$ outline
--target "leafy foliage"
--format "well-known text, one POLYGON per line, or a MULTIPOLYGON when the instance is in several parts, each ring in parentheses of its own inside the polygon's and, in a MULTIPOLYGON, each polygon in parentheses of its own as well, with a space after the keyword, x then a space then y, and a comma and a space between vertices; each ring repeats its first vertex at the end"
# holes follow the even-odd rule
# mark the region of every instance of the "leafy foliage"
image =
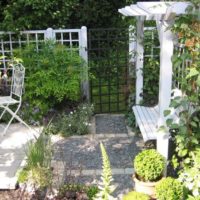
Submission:
POLYGON ((184 199, 183 185, 177 180, 170 177, 169 177, 162 179, 155 187, 156 195, 157 199, 162 200, 179 200, 184 199))
POLYGON ((149 149, 141 152, 135 157, 134 162, 134 167, 136 174, 140 180, 145 181, 156 181, 160 179, 162 177, 166 162, 163 156, 155 150, 153 149, 149 149))
POLYGON ((145 62, 143 72, 144 70, 144 88, 143 93, 144 103, 149 105, 153 105, 157 103, 158 101, 159 81, 159 61, 155 58, 145 58, 145 62), (149 86, 151 85, 152 87, 149 86))
POLYGON ((192 155, 190 163, 192 163, 192 166, 186 167, 188 166, 185 166, 181 173, 179 177, 179 179, 192 194, 192 195, 196 197, 200 196, 200 173, 199 175, 200 167, 200 149, 199 147, 196 151, 191 153, 192 155))
POLYGON ((200 196, 196 197, 189 195, 187 199, 188 200, 200 200, 200 196))
POLYGON ((37 51, 34 45, 27 46, 23 49, 19 49, 15 51, 15 56, 22 58, 24 66, 26 66, 26 71, 25 90, 24 99, 26 103, 24 106, 24 118, 32 119, 31 118, 38 120, 42 118, 49 110, 66 99, 74 101, 78 101, 80 98, 80 90, 81 72, 83 72, 82 61, 80 57, 76 51, 72 49, 71 51, 65 49, 67 48, 61 44, 57 44, 52 41, 47 41, 49 42, 42 43, 39 51, 37 51))
POLYGON ((22 30, 33 29, 44 29, 49 27, 56 28, 64 28, 68 28, 73 27, 71 28, 79 27, 83 25, 90 27, 114 27, 121 26, 125 24, 120 13, 117 12, 118 8, 124 7, 128 3, 134 3, 129 0, 117 1, 113 1, 104 0, 100 1, 86 0, 46 0, 41 1, 39 0, 13 0, 11 1, 5 1, 0 3, 1 7, 0 8, 0 18, 2 23, 0 23, 1 30, 17 31, 22 30))
MULTIPOLYGON (((200 138, 199 132, 200 126, 200 95, 199 91, 200 81, 200 38, 200 29, 199 2, 195 0, 191 2, 194 4, 189 7, 187 15, 182 15, 177 18, 174 25, 173 24, 172 31, 178 36, 178 41, 184 48, 184 50, 176 52, 173 57, 172 60, 174 64, 174 69, 175 75, 183 66, 185 67, 181 75, 174 77, 176 83, 178 83, 182 92, 182 95, 178 96, 173 99, 171 103, 171 107, 180 110, 179 115, 179 121, 177 122, 172 119, 168 118, 167 124, 173 134, 176 145, 176 153, 173 157, 173 163, 175 168, 182 169, 193 165, 192 157, 193 154, 199 146, 200 138)), ((172 112, 167 113, 166 111, 166 116, 172 112)))
POLYGON ((50 129, 53 134, 60 134, 65 137, 73 135, 83 135, 88 133, 89 132, 90 120, 93 113, 94 108, 93 105, 88 104, 84 103, 85 104, 80 104, 76 110, 72 111, 68 114, 64 113, 58 116, 58 117, 55 121, 51 126, 50 129))
POLYGON ((114 186, 111 185, 113 178, 112 179, 112 174, 111 170, 110 163, 107 153, 103 144, 101 142, 100 145, 102 155, 103 165, 103 169, 101 178, 102 182, 100 183, 99 184, 99 190, 100 190, 97 194, 95 198, 95 200, 110 200, 114 199, 111 194, 114 190, 114 186))
MULTIPOLYGON (((158 38, 157 29, 151 29, 153 30, 148 30, 144 31, 144 59, 143 74, 144 78, 143 93, 143 100, 145 105, 152 105, 157 104, 158 100, 159 82, 159 53, 160 51, 159 46, 159 42, 158 38), (152 85, 151 86, 151 87, 148 86, 152 85)), ((149 26, 151 27, 155 27, 155 24, 152 23, 152 21, 148 21, 148 24, 144 25, 147 27, 149 26)))
POLYGON ((123 196, 123 200, 150 200, 150 197, 145 194, 133 191, 131 192, 130 192, 127 194, 123 196))
POLYGON ((65 196, 67 192, 73 192, 77 193, 80 192, 85 192, 87 194, 88 200, 93 200, 93 199, 98 192, 99 191, 97 186, 87 186, 76 184, 65 184, 59 188, 59 192, 58 196, 59 198, 63 198, 67 197, 65 196))

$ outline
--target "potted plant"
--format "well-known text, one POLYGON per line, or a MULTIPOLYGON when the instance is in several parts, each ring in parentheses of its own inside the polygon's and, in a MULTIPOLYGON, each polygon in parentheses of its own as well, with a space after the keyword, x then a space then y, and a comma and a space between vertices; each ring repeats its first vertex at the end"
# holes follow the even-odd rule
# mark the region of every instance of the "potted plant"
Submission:
POLYGON ((155 198, 155 187, 156 183, 162 179, 164 170, 165 169, 166 161, 164 157, 154 149, 149 149, 141 152, 135 157, 134 161, 134 165, 135 173, 133 177, 135 184, 135 190, 138 192, 142 192, 152 197, 153 198, 155 198))
POLYGON ((159 200, 183 200, 184 198, 184 193, 183 189, 184 189, 182 184, 177 180, 173 178, 169 177, 165 178, 164 178, 156 185, 155 190, 156 194, 156 198, 159 200))
POLYGON ((122 199, 125 200, 150 200, 150 197, 147 195, 146 194, 134 191, 129 192, 128 194, 124 195, 122 199))

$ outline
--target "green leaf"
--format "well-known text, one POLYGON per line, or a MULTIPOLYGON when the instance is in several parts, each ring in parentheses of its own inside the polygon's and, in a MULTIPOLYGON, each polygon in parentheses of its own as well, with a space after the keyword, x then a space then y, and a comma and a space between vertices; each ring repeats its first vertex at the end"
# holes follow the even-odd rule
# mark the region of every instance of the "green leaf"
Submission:
POLYGON ((200 75, 199 73, 196 83, 197 81, 197 84, 200 88, 200 75))
POLYGON ((167 116, 171 113, 171 110, 165 110, 164 113, 165 118, 167 116))
POLYGON ((172 124, 173 120, 171 119, 167 119, 166 122, 167 126, 170 126, 172 124))
POLYGON ((191 68, 190 70, 189 68, 189 73, 186 77, 186 79, 188 79, 195 76, 199 75, 199 71, 195 68, 191 68))

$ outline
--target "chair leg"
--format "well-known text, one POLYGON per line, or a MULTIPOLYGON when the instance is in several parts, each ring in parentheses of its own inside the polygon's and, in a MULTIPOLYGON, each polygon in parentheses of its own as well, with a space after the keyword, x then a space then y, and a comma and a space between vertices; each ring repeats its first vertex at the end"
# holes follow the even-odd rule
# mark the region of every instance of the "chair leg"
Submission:
MULTIPOLYGON (((22 104, 19 104, 16 110, 15 111, 14 113, 8 106, 4 107, 5 110, 11 115, 12 115, 12 117, 4 130, 3 134, 4 136, 7 131, 10 125, 14 118, 16 119, 23 124, 28 128, 31 130, 33 130, 33 128, 32 128, 25 122, 16 114, 18 111, 21 105, 22 104)), ((38 137, 34 135, 35 139, 36 138, 38 137)), ((39 131, 37 131, 34 129, 37 133, 39 131)))
POLYGON ((22 104, 19 104, 16 110, 15 111, 14 113, 9 107, 8 109, 8 105, 6 106, 4 111, 5 111, 9 112, 12 116, 10 120, 6 126, 3 133, 4 136, 7 131, 10 125, 14 118, 16 118, 16 113, 18 112, 21 105, 22 104))
POLYGON ((4 107, 0 107, 4 109, 2 113, 1 112, 0 120, 1 120, 6 111, 6 109, 7 107, 8 109, 8 104, 4 107), (6 107, 6 108, 5 108, 5 107, 6 107))

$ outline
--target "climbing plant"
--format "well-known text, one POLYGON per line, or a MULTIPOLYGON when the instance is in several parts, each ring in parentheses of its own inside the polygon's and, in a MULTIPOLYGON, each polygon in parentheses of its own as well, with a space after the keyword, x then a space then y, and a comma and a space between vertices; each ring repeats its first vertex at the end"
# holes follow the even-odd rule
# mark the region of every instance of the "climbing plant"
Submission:
MULTIPOLYGON (((182 95, 176 97, 172 100, 171 107, 180 109, 179 116, 180 120, 179 123, 175 123, 172 119, 167 119, 167 124, 170 128, 172 133, 174 133, 175 137, 176 149, 176 155, 173 160, 174 162, 174 166, 180 169, 184 169, 184 167, 193 166, 193 160, 192 156, 194 151, 199 147, 200 137, 199 131, 200 129, 200 93, 199 89, 200 85, 200 14, 199 10, 200 6, 199 1, 194 0, 192 5, 188 9, 186 14, 180 16, 175 20, 175 24, 173 25, 172 30, 178 37, 178 42, 181 46, 181 52, 180 48, 174 55, 172 59, 174 64, 174 71, 179 71, 176 69, 183 69, 181 76, 175 77, 177 84, 178 82, 182 92, 182 95)), ((170 112, 166 111, 167 116, 170 112)))

